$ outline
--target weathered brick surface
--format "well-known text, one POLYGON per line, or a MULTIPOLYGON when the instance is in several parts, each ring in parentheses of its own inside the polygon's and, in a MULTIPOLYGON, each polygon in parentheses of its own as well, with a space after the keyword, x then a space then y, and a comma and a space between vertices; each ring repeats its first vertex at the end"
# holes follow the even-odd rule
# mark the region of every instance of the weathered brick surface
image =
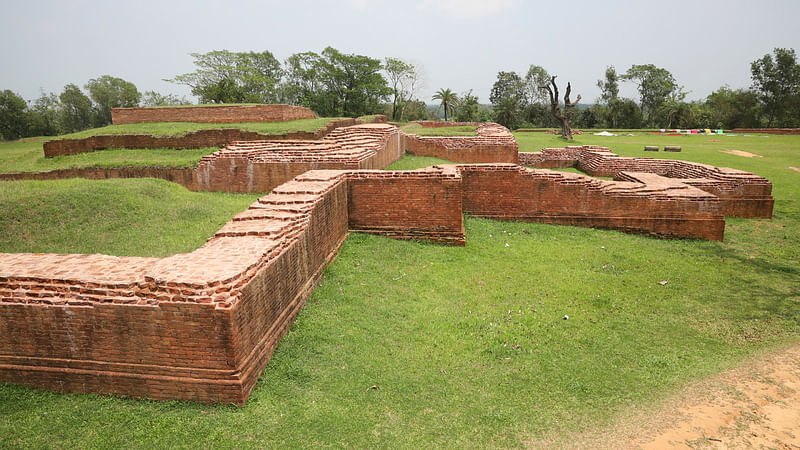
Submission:
MULTIPOLYGON (((421 136, 404 134, 403 140, 405 151, 418 156, 432 156, 456 162, 475 163, 489 163, 493 162, 510 163, 517 164, 518 146, 515 139, 508 129, 497 124, 489 123, 487 124, 477 124, 477 136, 421 136)), ((414 122, 433 128, 444 126, 473 125, 471 123, 454 123, 430 121, 428 122, 414 122), (444 123, 448 125, 438 125, 444 123)))
POLYGON ((620 174, 624 172, 653 173, 666 177, 679 180, 683 183, 693 186, 719 197, 722 202, 721 211, 724 216, 759 218, 771 218, 774 202, 771 194, 772 184, 764 178, 745 171, 727 168, 721 168, 699 163, 677 160, 623 157, 615 154, 605 147, 591 146, 575 146, 562 148, 546 148, 539 152, 519 153, 519 165, 545 168, 560 167, 576 167, 590 175, 610 177, 626 181, 637 181, 620 174))
POLYGON ((350 230, 459 244, 464 244, 463 212, 482 217, 607 228, 659 236, 722 240, 724 229, 723 212, 729 212, 732 197, 741 215, 760 211, 770 186, 753 174, 691 163, 619 157, 602 148, 574 147, 521 155, 522 163, 574 165, 603 174, 614 173, 615 182, 575 174, 525 168, 512 164, 454 164, 412 171, 372 171, 400 157, 403 144, 398 129, 384 124, 339 128, 320 141, 238 142, 204 159, 198 170, 96 169, 82 174, 97 177, 148 175, 169 178, 196 189, 243 191, 272 190, 230 221, 196 251, 160 259, 94 255, 0 254, 0 380, 61 391, 111 393, 127 396, 244 404, 277 345, 350 230))
POLYGON ((384 124, 366 124, 336 129, 319 141, 260 141, 234 142, 223 149, 203 158, 197 166, 197 185, 200 190, 222 190, 230 192, 265 192, 309 170, 326 169, 382 168, 401 157, 400 134, 396 127, 384 124))
POLYGON ((515 165, 471 165, 459 167, 463 180, 463 212, 478 216, 498 219, 531 221, 603 228, 667 237, 698 238, 722 241, 724 229, 724 218, 719 212, 719 199, 703 191, 670 179, 650 174, 639 174, 648 184, 605 181, 576 174, 523 168, 515 165))
POLYGON ((305 107, 276 104, 266 104, 262 105, 236 105, 168 107, 111 108, 112 124, 124 124, 150 122, 190 122, 213 123, 264 122, 277 122, 311 118, 315 117, 313 111, 305 107))
POLYGON ((80 139, 59 139, 47 141, 43 145, 45 157, 62 156, 113 148, 135 148, 139 149, 160 148, 187 149, 213 147, 221 147, 235 141, 284 140, 319 140, 336 128, 355 125, 361 122, 352 119, 342 119, 333 121, 315 131, 300 131, 281 134, 270 134, 238 129, 228 128, 201 130, 174 136, 157 136, 146 134, 99 135, 80 139))
POLYGON ((452 167, 410 171, 359 171, 349 175, 349 226, 351 230, 380 234, 403 239, 425 239, 452 243, 458 245, 464 245, 464 231, 461 204, 462 200, 460 174, 452 167))

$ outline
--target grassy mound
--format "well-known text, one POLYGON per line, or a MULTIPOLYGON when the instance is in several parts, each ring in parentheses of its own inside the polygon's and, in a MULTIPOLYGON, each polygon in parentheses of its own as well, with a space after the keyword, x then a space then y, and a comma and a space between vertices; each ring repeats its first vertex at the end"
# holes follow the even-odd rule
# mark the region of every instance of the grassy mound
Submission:
POLYGON ((270 134, 284 134, 289 132, 304 131, 312 132, 324 127, 335 118, 316 118, 312 119, 303 119, 285 122, 256 122, 234 123, 206 123, 184 122, 163 122, 110 125, 103 127, 85 130, 70 134, 59 136, 59 138, 84 138, 99 135, 128 134, 148 134, 156 136, 172 136, 205 129, 211 129, 232 128, 253 131, 270 134))
POLYGON ((183 252, 190 252, 200 246, 235 214, 246 209, 258 196, 252 195, 199 192, 192 192, 174 183, 152 179, 123 179, 101 180, 67 179, 69 180, 0 182, 0 252, 94 253, 110 254, 120 256, 148 256, 161 257, 183 252))

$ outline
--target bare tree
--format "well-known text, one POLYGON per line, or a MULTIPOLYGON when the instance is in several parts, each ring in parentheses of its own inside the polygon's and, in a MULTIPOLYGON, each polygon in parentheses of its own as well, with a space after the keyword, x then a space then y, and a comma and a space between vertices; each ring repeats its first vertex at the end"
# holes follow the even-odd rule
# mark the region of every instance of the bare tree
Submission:
POLYGON ((562 130, 561 134, 565 139, 569 140, 573 139, 570 123, 574 108, 582 98, 579 94, 574 102, 570 102, 571 84, 568 82, 564 99, 564 109, 563 114, 560 106, 558 97, 559 91, 555 81, 556 76, 551 76, 550 85, 539 86, 540 89, 547 90, 550 100, 552 115, 562 123, 562 130))

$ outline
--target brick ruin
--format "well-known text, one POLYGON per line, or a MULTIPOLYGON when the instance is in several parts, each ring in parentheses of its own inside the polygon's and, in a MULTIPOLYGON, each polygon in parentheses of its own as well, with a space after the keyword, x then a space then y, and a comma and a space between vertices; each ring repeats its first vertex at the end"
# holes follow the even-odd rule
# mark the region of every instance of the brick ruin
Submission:
POLYGON ((422 239, 464 246, 463 214, 505 220, 520 220, 605 228, 657 236, 722 240, 727 213, 764 214, 773 207, 766 180, 751 174, 696 164, 620 157, 597 147, 571 147, 518 155, 521 165, 577 166, 598 174, 611 174, 620 181, 606 181, 582 175, 523 167, 504 161, 514 136, 500 126, 489 125, 475 137, 435 138, 421 147, 435 156, 452 157, 464 144, 466 158, 484 159, 494 151, 498 160, 487 163, 466 162, 409 171, 379 171, 417 143, 389 124, 371 124, 336 129, 319 141, 266 141, 234 143, 202 160, 196 169, 142 175, 174 178, 193 189, 251 192, 272 191, 235 216, 198 250, 165 258, 120 257, 101 255, 0 254, 0 377, 3 381, 62 391, 108 393, 136 397, 244 404, 275 348, 350 231, 374 233, 402 239, 422 239), (737 194, 747 206, 731 207, 737 194), (495 145, 495 150, 470 151, 495 145), (765 206, 755 207, 758 195, 765 206))
POLYGON ((772 184, 764 178, 745 171, 727 168, 721 168, 699 163, 677 160, 625 157, 614 154, 608 148, 596 146, 574 146, 562 148, 546 148, 539 152, 519 153, 519 164, 543 168, 557 168, 574 167, 592 176, 612 177, 616 180, 637 182, 649 184, 656 181, 694 187, 709 193, 719 198, 721 202, 720 212, 725 216, 752 218, 771 218, 773 209, 772 184))
POLYGON ((252 105, 212 105, 196 106, 111 108, 112 124, 127 124, 151 122, 185 122, 218 123, 267 122, 283 122, 302 119, 310 119, 316 116, 310 108, 281 104, 256 104, 252 105))

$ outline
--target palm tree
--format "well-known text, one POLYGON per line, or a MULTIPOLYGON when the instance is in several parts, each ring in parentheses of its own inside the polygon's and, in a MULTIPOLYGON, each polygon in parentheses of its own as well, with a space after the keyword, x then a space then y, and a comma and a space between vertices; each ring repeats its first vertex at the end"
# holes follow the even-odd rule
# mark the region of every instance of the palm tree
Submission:
POLYGON ((444 110, 444 120, 447 121, 448 115, 448 111, 454 114, 455 113, 455 109, 458 105, 459 100, 456 94, 449 89, 441 89, 433 95, 432 99, 441 101, 441 105, 444 110))

